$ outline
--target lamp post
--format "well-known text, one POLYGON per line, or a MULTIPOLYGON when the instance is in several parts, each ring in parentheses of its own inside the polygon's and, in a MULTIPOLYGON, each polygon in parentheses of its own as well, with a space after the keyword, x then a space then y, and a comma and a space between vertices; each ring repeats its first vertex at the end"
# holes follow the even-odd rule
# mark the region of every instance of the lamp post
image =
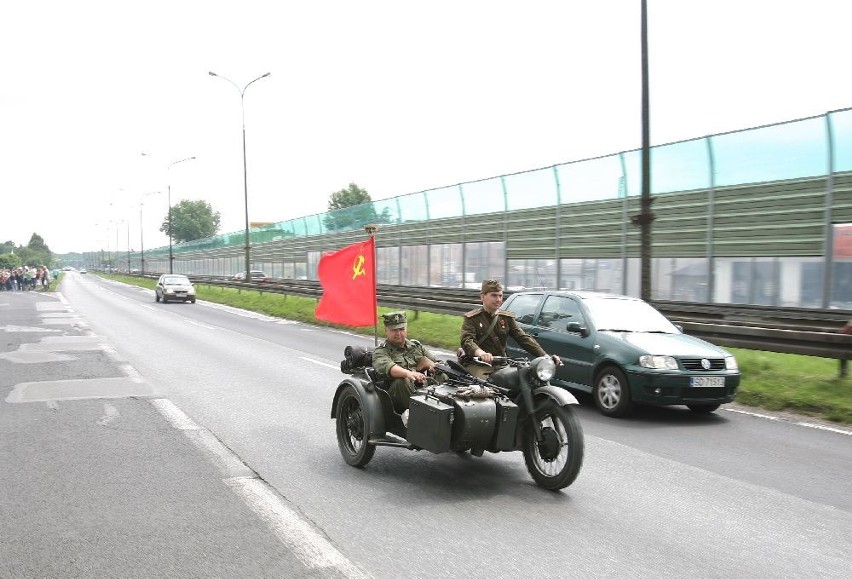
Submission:
MULTIPOLYGON (((173 273, 173 250, 172 209, 170 194, 170 177, 167 178, 168 216, 169 256, 169 274, 173 273)), ((171 162, 167 167, 167 176, 172 166, 183 162, 197 159, 193 156, 171 162)))
POLYGON ((242 89, 235 83, 227 78, 210 71, 209 76, 218 77, 229 82, 239 91, 241 100, 242 122, 242 136, 243 158, 244 180, 245 223, 245 278, 246 282, 251 282, 250 236, 248 206, 247 183, 246 141, 245 122, 244 94, 248 87, 256 81, 269 76, 272 74, 268 72, 256 78, 245 85, 242 89))
POLYGON ((161 191, 156 191, 143 194, 139 204, 140 212, 140 250, 141 254, 140 263, 141 274, 144 278, 145 272, 144 242, 144 222, 143 217, 144 197, 161 194, 161 191))

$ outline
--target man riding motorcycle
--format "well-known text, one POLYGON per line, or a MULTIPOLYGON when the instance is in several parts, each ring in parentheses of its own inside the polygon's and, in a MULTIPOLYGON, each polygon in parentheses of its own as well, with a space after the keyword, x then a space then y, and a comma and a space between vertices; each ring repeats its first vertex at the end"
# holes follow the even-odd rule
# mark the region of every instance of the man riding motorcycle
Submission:
MULTIPOLYGON (((464 353, 471 358, 475 357, 486 363, 492 363, 495 356, 506 357, 506 344, 510 336, 533 357, 549 356, 533 337, 528 335, 517 324, 514 313, 506 310, 499 309, 503 302, 503 288, 499 281, 492 279, 487 279, 482 282, 480 297, 483 305, 464 314, 460 340, 464 353)), ((488 369, 475 365, 468 365, 467 370, 480 377, 488 373, 488 369)), ((558 355, 550 356, 557 365, 563 365, 558 355)))

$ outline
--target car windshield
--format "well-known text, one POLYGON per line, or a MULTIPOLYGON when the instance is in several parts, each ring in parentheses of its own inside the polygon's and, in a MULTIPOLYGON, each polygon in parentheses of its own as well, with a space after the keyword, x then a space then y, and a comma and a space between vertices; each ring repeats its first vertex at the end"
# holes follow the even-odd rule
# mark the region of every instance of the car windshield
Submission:
POLYGON ((587 298, 582 300, 589 310, 595 327, 599 331, 649 332, 668 333, 680 333, 674 325, 660 313, 644 301, 618 298, 587 298))
POLYGON ((164 285, 189 285, 190 283, 189 279, 184 276, 170 276, 163 279, 164 285))

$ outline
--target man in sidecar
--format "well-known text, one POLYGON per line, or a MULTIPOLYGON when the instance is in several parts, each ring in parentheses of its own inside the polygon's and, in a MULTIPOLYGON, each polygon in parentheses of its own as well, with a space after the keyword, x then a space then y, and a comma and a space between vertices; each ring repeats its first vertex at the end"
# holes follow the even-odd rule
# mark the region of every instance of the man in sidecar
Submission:
POLYGON ((425 382, 428 374, 434 374, 434 366, 437 359, 426 347, 416 340, 407 339, 407 320, 405 311, 382 314, 387 339, 373 351, 372 364, 379 376, 387 381, 388 385, 387 389, 396 412, 402 414, 404 424, 406 420, 405 412, 409 409, 409 399, 416 389, 425 382))

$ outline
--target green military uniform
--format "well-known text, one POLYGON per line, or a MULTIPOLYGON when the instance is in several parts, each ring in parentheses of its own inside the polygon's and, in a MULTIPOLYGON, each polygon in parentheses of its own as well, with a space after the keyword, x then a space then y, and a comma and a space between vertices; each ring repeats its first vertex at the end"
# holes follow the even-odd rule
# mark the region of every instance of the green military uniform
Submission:
MULTIPOLYGON (((409 399, 416 389, 413 381, 403 378, 395 378, 390 376, 390 371, 393 366, 397 365, 407 370, 416 371, 419 362, 423 356, 433 361, 438 361, 436 357, 418 341, 406 339, 402 346, 397 346, 385 341, 374 350, 372 357, 372 365, 381 377, 386 379, 390 396, 397 412, 401 412, 409 407, 409 399)), ((385 326, 389 328, 406 327, 405 312, 395 312, 383 316, 385 320, 385 326)))
MULTIPOLYGON (((517 324, 514 313, 506 310, 498 309, 493 315, 488 313, 482 306, 464 314, 460 340, 461 346, 469 357, 474 357, 477 349, 481 349, 495 356, 506 357, 506 347, 507 341, 510 336, 527 352, 536 357, 547 355, 535 339, 524 332, 517 324)), ((482 295, 492 292, 503 292, 502 285, 496 280, 483 280, 481 291, 482 295)))

